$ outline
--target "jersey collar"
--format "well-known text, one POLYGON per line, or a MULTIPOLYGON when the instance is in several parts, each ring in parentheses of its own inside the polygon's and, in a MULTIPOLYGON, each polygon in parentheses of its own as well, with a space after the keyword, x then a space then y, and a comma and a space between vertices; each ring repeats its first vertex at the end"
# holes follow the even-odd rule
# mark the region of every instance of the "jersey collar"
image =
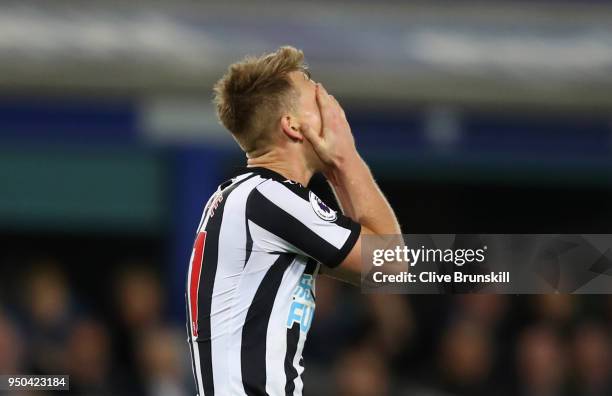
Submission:
POLYGON ((244 172, 252 172, 262 177, 272 179, 278 181, 282 183, 288 181, 293 183, 300 184, 298 182, 288 179, 282 175, 268 168, 262 167, 246 167, 244 172))

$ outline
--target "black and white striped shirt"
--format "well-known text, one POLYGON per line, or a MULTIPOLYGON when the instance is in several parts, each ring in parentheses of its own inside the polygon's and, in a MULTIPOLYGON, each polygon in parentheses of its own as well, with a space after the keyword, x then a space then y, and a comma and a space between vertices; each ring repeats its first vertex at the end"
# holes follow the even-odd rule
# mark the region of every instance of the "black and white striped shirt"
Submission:
POLYGON ((302 352, 315 309, 314 286, 320 263, 330 267, 338 266, 354 246, 360 233, 360 225, 325 205, 316 195, 301 185, 265 168, 250 168, 244 173, 222 184, 206 205, 198 228, 188 272, 186 293, 188 329, 194 375, 199 396, 252 395, 301 395, 303 386, 301 375, 303 371, 302 352))

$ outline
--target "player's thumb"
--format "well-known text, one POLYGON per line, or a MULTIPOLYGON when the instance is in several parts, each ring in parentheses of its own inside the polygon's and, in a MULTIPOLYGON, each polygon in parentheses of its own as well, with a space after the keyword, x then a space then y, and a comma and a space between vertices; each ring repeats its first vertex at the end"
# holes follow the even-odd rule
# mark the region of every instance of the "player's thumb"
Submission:
POLYGON ((302 123, 300 126, 300 130, 305 138, 316 148, 321 146, 323 142, 322 138, 310 125, 306 123, 302 123))

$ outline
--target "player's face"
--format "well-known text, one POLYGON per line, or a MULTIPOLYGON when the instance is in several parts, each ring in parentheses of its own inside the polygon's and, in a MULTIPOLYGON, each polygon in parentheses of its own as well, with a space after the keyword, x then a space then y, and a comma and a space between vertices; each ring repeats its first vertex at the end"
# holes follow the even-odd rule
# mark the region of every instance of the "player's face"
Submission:
POLYGON ((321 121, 319 109, 316 100, 316 82, 311 79, 308 75, 300 71, 290 73, 293 84, 299 94, 297 105, 297 114, 300 123, 308 123, 311 128, 319 132, 321 128, 321 121))
MULTIPOLYGON (((321 134, 321 118, 319 108, 316 99, 316 82, 311 79, 308 75, 300 71, 296 71, 289 74, 295 88, 299 94, 296 107, 296 115, 300 124, 305 123, 312 129, 321 134)), ((322 169, 323 166, 311 145, 308 143, 306 146, 308 150, 307 157, 311 161, 313 166, 317 169, 322 169)))

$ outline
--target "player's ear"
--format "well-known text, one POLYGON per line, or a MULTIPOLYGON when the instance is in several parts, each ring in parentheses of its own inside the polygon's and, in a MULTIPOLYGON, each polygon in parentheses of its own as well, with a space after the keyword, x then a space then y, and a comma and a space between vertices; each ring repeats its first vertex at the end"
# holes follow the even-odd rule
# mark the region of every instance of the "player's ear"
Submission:
POLYGON ((281 128, 284 134, 288 136, 292 141, 298 141, 302 142, 304 139, 304 137, 300 130, 299 124, 297 123, 297 119, 286 113, 281 119, 281 128))

